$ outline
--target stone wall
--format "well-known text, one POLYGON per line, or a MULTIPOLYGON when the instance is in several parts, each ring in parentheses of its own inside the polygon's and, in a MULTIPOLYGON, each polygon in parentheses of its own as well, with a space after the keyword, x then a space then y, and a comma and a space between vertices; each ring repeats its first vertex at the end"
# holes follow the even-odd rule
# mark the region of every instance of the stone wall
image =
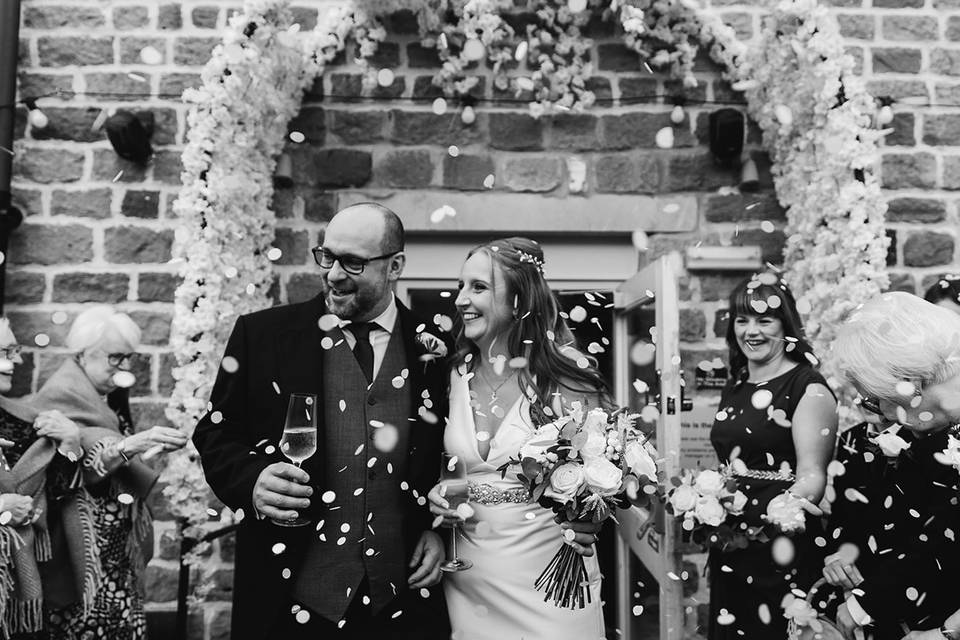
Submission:
MULTIPOLYGON (((761 168, 761 192, 720 196, 718 188, 738 183, 738 172, 715 168, 705 143, 706 119, 718 102, 739 100, 709 63, 699 65, 700 86, 685 93, 690 100, 673 149, 656 148, 654 134, 669 123, 670 101, 681 89, 667 78, 645 72, 605 25, 593 25, 596 95, 638 104, 608 104, 584 114, 533 120, 522 105, 501 101, 484 69, 475 123, 464 125, 455 106, 441 117, 430 110, 436 59, 418 45, 410 20, 392 20, 389 39, 376 64, 395 71, 394 83, 376 90, 377 101, 362 99, 358 69, 344 55, 312 90, 291 129, 304 133, 306 141, 289 145, 295 186, 277 191, 279 302, 301 300, 316 291, 316 272, 308 251, 340 201, 366 192, 409 201, 421 197, 497 196, 498 207, 511 207, 540 194, 542 205, 518 208, 510 225, 531 235, 557 231, 549 214, 557 201, 582 203, 584 229, 600 234, 609 220, 607 208, 642 200, 649 215, 637 219, 650 233, 649 257, 694 244, 762 245, 765 261, 780 262, 785 216, 776 202, 756 130, 749 130, 748 146, 761 168), (680 225, 662 208, 665 202, 682 202, 688 224, 680 225), (571 186, 571 169, 586 168, 583 187, 571 186), (660 95, 667 105, 637 98, 660 95)), ((117 0, 24 0, 21 29, 19 97, 51 96, 38 101, 51 122, 44 130, 28 125, 25 108, 19 108, 14 161, 14 201, 27 215, 9 247, 6 310, 27 353, 15 381, 18 395, 34 390, 63 359, 62 340, 70 321, 86 302, 117 303, 144 327, 144 357, 136 370, 135 407, 141 425, 160 423, 172 383, 168 339, 177 266, 168 263, 176 221, 170 209, 177 193, 187 111, 177 98, 185 86, 193 86, 235 2, 216 0, 154 3, 117 0), (146 168, 119 159, 94 124, 103 108, 149 110, 155 115, 154 157, 146 168), (139 52, 148 44, 163 54, 160 65, 143 64, 139 52)), ((960 77, 960 0, 831 0, 844 33, 875 96, 922 97, 938 106, 895 105, 896 115, 883 154, 882 175, 890 199, 891 267, 893 287, 919 293, 942 273, 955 268, 960 172, 960 107, 960 77)), ((742 273, 684 273, 682 285, 682 340, 690 352, 722 353, 724 296, 742 273)), ((157 548, 146 577, 155 622, 174 608, 177 548, 174 525, 158 499, 157 548)), ((207 606, 192 616, 192 638, 226 638, 232 550, 227 540, 212 547, 215 589, 207 606)), ((746 39, 758 33, 761 13, 751 3, 712 1, 746 39)), ((294 2, 301 27, 311 29, 329 2, 294 2)), ((433 229, 426 222, 416 232, 429 237, 433 229)), ((562 231, 574 242, 575 227, 562 231)), ((620 237, 631 230, 620 222, 620 237)))

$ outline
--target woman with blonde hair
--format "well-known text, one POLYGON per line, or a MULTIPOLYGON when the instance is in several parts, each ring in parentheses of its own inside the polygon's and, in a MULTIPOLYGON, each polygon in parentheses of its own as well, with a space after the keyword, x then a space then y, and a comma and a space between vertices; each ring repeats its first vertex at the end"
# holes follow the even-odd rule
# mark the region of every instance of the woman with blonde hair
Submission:
POLYGON ((942 627, 957 608, 956 592, 944 588, 960 570, 960 551, 954 536, 960 529, 960 512, 955 503, 960 484, 958 469, 944 461, 944 452, 960 431, 953 413, 944 406, 942 397, 928 398, 931 386, 948 384, 960 375, 960 315, 907 293, 893 292, 882 295, 854 311, 839 330, 832 349, 836 364, 861 395, 861 408, 879 415, 881 424, 863 423, 843 433, 838 457, 843 472, 835 478, 836 490, 827 538, 836 552, 827 558, 823 577, 844 591, 844 600, 837 611, 837 622, 850 634, 858 626, 868 627, 876 640, 898 640, 911 631, 938 630, 943 637, 960 638, 960 630, 942 627))
POLYGON ((57 409, 78 424, 85 454, 82 461, 87 507, 92 511, 95 528, 95 540, 84 540, 83 555, 87 559, 84 577, 63 569, 71 566, 62 561, 78 553, 75 542, 62 536, 53 538, 54 561, 45 573, 45 595, 50 612, 49 625, 55 637, 83 637, 136 639, 145 637, 146 626, 139 585, 142 570, 150 556, 152 522, 145 500, 157 478, 156 473, 141 460, 141 456, 172 451, 186 445, 186 436, 174 428, 159 426, 135 433, 130 414, 127 389, 134 381, 128 369, 140 342, 141 330, 129 316, 108 306, 95 306, 77 315, 65 342, 74 355, 65 361, 36 394, 35 405, 44 409, 57 409))

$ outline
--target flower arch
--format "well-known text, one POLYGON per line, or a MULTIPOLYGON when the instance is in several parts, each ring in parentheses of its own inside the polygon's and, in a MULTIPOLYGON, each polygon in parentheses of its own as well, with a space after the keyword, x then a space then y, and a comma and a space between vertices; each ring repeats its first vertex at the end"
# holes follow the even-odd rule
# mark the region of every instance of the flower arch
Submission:
MULTIPOLYGON (((449 97, 469 96, 468 64, 487 57, 499 86, 529 97, 532 115, 589 109, 594 100, 584 80, 590 75, 581 29, 592 14, 618 20, 626 45, 638 53, 638 64, 667 69, 688 86, 696 83, 691 68, 701 47, 723 68, 723 77, 744 94, 749 115, 759 124, 770 159, 778 199, 787 212, 786 276, 808 318, 808 335, 823 354, 838 322, 853 307, 886 289, 884 216, 886 209, 874 171, 881 131, 874 127, 876 104, 854 72, 853 60, 846 54, 834 18, 814 0, 785 0, 773 6, 758 43, 748 51, 729 26, 691 0, 530 0, 541 26, 518 39, 500 13, 513 4, 503 0, 361 0, 330 11, 313 31, 301 32, 284 0, 247 0, 242 12, 232 17, 202 74, 202 86, 183 93, 191 108, 180 195, 173 208, 180 220, 173 251, 184 281, 177 291, 171 341, 178 363, 173 373, 176 384, 167 409, 168 419, 189 433, 206 410, 207 399, 232 322, 240 314, 270 306, 275 218, 270 209, 273 171, 290 119, 298 112, 302 93, 352 38, 357 44, 357 58, 369 86, 384 78, 369 62, 387 32, 376 17, 406 8, 417 14, 424 46, 434 46, 444 64, 434 81, 449 97), (525 57, 537 61, 530 75, 510 75, 511 60, 525 57), (441 23, 440 14, 454 17, 441 23)), ((209 520, 207 490, 193 450, 172 457, 165 471, 166 493, 176 514, 193 526, 209 520)))

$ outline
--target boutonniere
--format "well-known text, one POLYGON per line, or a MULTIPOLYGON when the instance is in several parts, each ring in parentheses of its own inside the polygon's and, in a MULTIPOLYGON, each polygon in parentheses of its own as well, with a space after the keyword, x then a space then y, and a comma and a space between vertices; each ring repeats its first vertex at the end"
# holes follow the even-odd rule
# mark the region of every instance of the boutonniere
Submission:
POLYGON ((946 448, 940 452, 934 453, 935 459, 942 464, 953 467, 960 473, 960 439, 957 434, 950 432, 948 436, 946 448))
POLYGON ((900 425, 893 425, 879 434, 875 437, 869 440, 877 445, 884 456, 888 458, 897 458, 904 451, 910 448, 911 444, 897 434, 900 429, 900 425))
POLYGON ((448 353, 447 345, 438 337, 426 331, 421 331, 416 334, 416 339, 419 345, 423 348, 424 352, 419 358, 426 363, 436 359, 441 359, 446 357, 448 353))

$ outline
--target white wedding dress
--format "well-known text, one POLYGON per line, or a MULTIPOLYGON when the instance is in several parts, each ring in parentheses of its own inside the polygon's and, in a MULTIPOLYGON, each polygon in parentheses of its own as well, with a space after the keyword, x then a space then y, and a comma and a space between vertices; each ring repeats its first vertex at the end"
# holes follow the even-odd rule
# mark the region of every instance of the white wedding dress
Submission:
MULTIPOLYGON (((596 556, 585 558, 592 600, 582 609, 564 609, 544 600, 543 592, 535 590, 534 583, 563 543, 561 528, 553 521, 554 514, 535 503, 503 502, 499 504, 482 504, 471 500, 475 515, 464 523, 458 543, 458 556, 471 560, 473 567, 465 571, 444 574, 443 583, 453 631, 452 640, 597 640, 605 638, 600 596, 600 575, 596 556)), ((445 433, 445 450, 464 459, 471 488, 489 495, 512 490, 518 495, 523 488, 513 473, 502 479, 498 468, 517 453, 533 432, 528 403, 522 396, 505 415, 497 432, 491 440, 487 460, 482 459, 479 452, 467 381, 454 369, 451 382, 449 421, 445 433)))

